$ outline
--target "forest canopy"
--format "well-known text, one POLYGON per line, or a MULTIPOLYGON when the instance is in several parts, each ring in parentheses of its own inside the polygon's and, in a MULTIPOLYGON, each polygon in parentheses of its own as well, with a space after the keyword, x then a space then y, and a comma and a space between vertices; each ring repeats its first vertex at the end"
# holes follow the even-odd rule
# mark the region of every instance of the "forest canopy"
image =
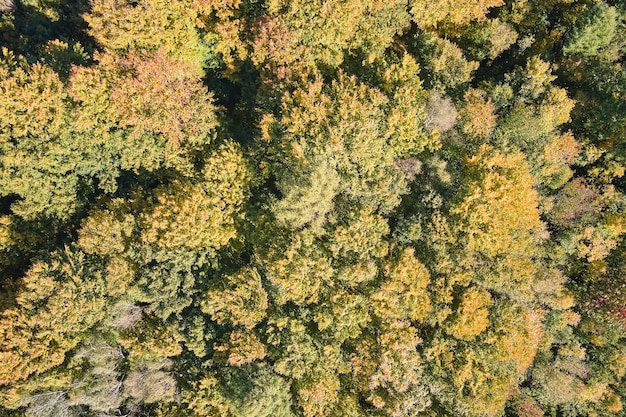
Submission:
POLYGON ((626 416, 626 3, 622 0, 0 0, 0 416, 13 417, 576 417, 626 416))

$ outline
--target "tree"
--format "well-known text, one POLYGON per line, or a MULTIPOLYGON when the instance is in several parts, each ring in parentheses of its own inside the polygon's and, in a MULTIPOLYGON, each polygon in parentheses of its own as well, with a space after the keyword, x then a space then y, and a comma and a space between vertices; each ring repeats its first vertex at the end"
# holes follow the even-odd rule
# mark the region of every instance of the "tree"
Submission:
POLYGON ((160 362, 145 363, 130 372, 124 381, 124 390, 127 395, 138 401, 146 403, 153 403, 163 401, 173 400, 176 393, 176 381, 168 370, 169 361, 158 361, 160 362))
POLYGON ((410 320, 416 322, 421 322, 426 318, 431 309, 429 295, 426 288, 429 283, 430 274, 426 267, 417 260, 412 249, 405 249, 392 261, 387 263, 384 275, 385 279, 380 283, 380 287, 371 296, 375 314, 386 323, 396 321, 410 320))
POLYGON ((517 39, 518 34, 512 25, 504 22, 498 18, 493 18, 474 23, 463 28, 457 43, 468 52, 468 56, 476 60, 494 60, 504 52, 510 49, 517 39))
POLYGON ((122 366, 126 359, 125 354, 120 346, 112 346, 100 340, 91 339, 84 342, 78 350, 72 357, 68 366, 77 375, 68 390, 69 404, 75 406, 86 405, 93 411, 107 412, 119 408, 124 398, 122 378, 124 378, 122 366))
POLYGON ((360 338, 354 352, 350 357, 353 378, 356 385, 372 407, 380 410, 387 415, 404 416, 403 412, 422 412, 430 405, 430 398, 423 382, 423 374, 424 366, 423 361, 417 349, 421 342, 416 329, 409 325, 407 321, 398 321, 390 320, 381 333, 377 335, 366 333, 360 338))
POLYGON ((0 330, 3 342, 0 346, 0 356, 3 364, 0 368, 0 384, 8 384, 22 380, 33 374, 40 374, 64 362, 66 353, 78 345, 80 341, 88 336, 88 331, 105 319, 109 307, 105 281, 102 272, 102 266, 94 259, 74 248, 70 247, 34 264, 23 279, 23 288, 17 298, 15 307, 2 312, 0 330))
POLYGON ((529 171, 529 167, 522 154, 514 154, 506 156, 483 145, 478 154, 467 161, 471 172, 467 189, 467 193, 462 202, 452 209, 452 213, 461 216, 460 230, 467 233, 468 241, 467 250, 480 252, 489 257, 494 257, 500 254, 517 254, 529 256, 534 245, 534 235, 540 236, 542 225, 539 217, 537 192, 531 188, 534 180, 529 171))
POLYGON ((371 319, 369 312, 369 303, 366 297, 358 294, 351 294, 346 291, 338 290, 321 304, 319 308, 314 308, 314 319, 320 331, 330 335, 339 343, 342 343, 349 339, 354 339, 358 337, 366 326, 370 323, 371 319))
POLYGON ((213 320, 220 324, 241 325, 250 330, 265 318, 268 305, 267 295, 262 285, 259 273, 255 268, 247 267, 238 272, 214 283, 202 303, 202 308, 204 312, 210 315, 213 320))
POLYGON ((466 290, 462 295, 459 307, 452 319, 452 323, 444 330, 457 339, 471 341, 488 328, 490 324, 489 317, 489 308, 492 303, 491 295, 488 291, 475 287, 466 290))
POLYGON ((527 371, 536 353, 543 334, 541 324, 543 318, 542 314, 510 301, 504 301, 496 304, 490 312, 491 325, 487 328, 472 342, 452 340, 438 334, 428 343, 425 355, 428 364, 429 386, 438 402, 451 413, 470 416, 501 415, 512 389, 517 386, 517 379, 527 371))
MULTIPOLYGON (((419 120, 425 120, 423 111, 415 114, 415 100, 405 102, 420 92, 416 85, 408 86, 405 82, 411 78, 400 70, 404 63, 388 76, 386 91, 393 96, 398 95, 398 106, 388 106, 389 100, 380 90, 359 83, 356 78, 341 74, 338 80, 326 87, 321 78, 284 97, 281 119, 271 118, 264 119, 264 138, 272 147, 270 171, 276 176, 278 185, 286 201, 296 203, 293 207, 294 214, 286 215, 286 203, 277 205, 281 218, 300 217, 308 222, 314 219, 323 225, 322 216, 330 211, 330 201, 340 195, 351 201, 366 205, 386 213, 399 203, 400 195, 406 192, 406 183, 394 165, 395 157, 417 154, 426 148, 437 146, 435 141, 422 133, 419 120), (312 174, 322 176, 316 172, 325 172, 322 181, 311 191, 307 191, 307 184, 312 184, 312 174), (322 203, 317 213, 309 208, 311 198, 320 196, 322 203), (406 126, 402 126, 404 120, 411 120, 410 130, 405 132, 406 126), (389 146, 398 153, 385 151, 389 146)), ((406 66, 412 62, 407 58, 406 66)))
POLYGON ((75 153, 76 143, 67 123, 70 116, 70 108, 69 98, 58 75, 48 67, 39 63, 29 65, 24 57, 17 57, 7 49, 3 49, 0 58, 0 90, 2 94, 2 105, 5 110, 0 117, 0 147, 1 157, 0 196, 18 195, 19 200, 12 204, 12 212, 27 219, 34 219, 41 215, 66 220, 73 212, 84 204, 84 199, 78 197, 80 189, 86 186, 76 172, 76 168, 79 163, 79 155, 75 153))
POLYGON ((426 83, 427 87, 438 91, 442 93, 448 92, 464 85, 469 82, 472 77, 472 73, 478 68, 479 63, 475 61, 468 61, 463 52, 455 43, 432 32, 423 32, 414 35, 410 46, 414 55, 420 57, 419 62, 422 68, 421 76, 426 83))
POLYGON ((230 405, 230 409, 233 417, 288 417, 293 416, 291 409, 292 400, 289 390, 289 382, 273 372, 269 366, 261 366, 246 376, 246 383, 238 385, 234 391, 230 405))
POLYGON ((609 45, 615 36, 618 23, 618 12, 616 8, 608 5, 603 2, 598 2, 589 7, 578 17, 575 27, 566 35, 563 51, 566 55, 578 54, 587 57, 597 55, 600 49, 609 45))
POLYGON ((298 229, 306 225, 314 230, 321 231, 327 220, 328 215, 334 210, 333 200, 338 193, 340 179, 338 173, 327 160, 320 158, 319 163, 312 161, 310 168, 311 172, 306 171, 297 175, 287 173, 282 179, 280 186, 285 195, 283 199, 275 203, 273 210, 278 221, 282 224, 293 229, 298 229))
POLYGON ((28 417, 42 417, 52 415, 63 417, 74 417, 79 415, 71 409, 65 391, 53 391, 51 392, 45 392, 34 394, 26 398, 25 401, 26 408, 25 415, 28 417))
POLYGON ((570 180, 574 173, 570 167, 576 160, 581 151, 581 145, 570 132, 566 132, 555 139, 546 144, 540 157, 539 162, 541 167, 539 173, 541 177, 540 181, 549 187, 556 190, 564 186, 568 180, 570 180))
POLYGON ((311 233, 303 232, 292 236, 291 241, 285 246, 279 246, 271 248, 264 263, 267 277, 273 302, 280 306, 292 301, 297 305, 315 304, 331 284, 334 274, 334 269, 327 253, 311 233), (299 280, 293 280, 293 276, 298 276, 299 280))
POLYGON ((468 89, 464 96, 465 105, 461 112, 461 119, 463 120, 462 131, 470 137, 484 138, 489 136, 495 127, 497 120, 497 115, 495 112, 495 107, 489 98, 485 100, 481 91, 474 89, 468 89))
POLYGON ((3 0, 1 4, 0 5, 0 13, 5 13, 12 12, 16 9, 16 5, 14 1, 15 0, 3 0))
POLYGON ((501 0, 468 0, 455 3, 451 3, 443 0, 439 0, 434 3, 422 0, 412 0, 409 3, 413 20, 422 28, 428 28, 448 25, 461 26, 468 23, 473 20, 484 20, 489 8, 500 6, 504 4, 501 0))
POLYGON ((144 242, 152 244, 158 247, 171 249, 182 248, 199 251, 213 252, 225 246, 237 236, 237 225, 243 218, 243 206, 247 198, 251 174, 251 170, 239 147, 231 142, 227 142, 211 155, 207 155, 201 178, 197 182, 181 181, 173 181, 168 185, 157 188, 153 194, 153 204, 143 213, 139 220, 142 224, 144 242))
POLYGON ((399 1, 386 2, 372 1, 333 1, 329 3, 318 1, 301 1, 289 2, 273 1, 268 4, 268 13, 257 20, 253 29, 254 33, 252 62, 265 73, 267 78, 289 79, 306 78, 306 74, 317 66, 338 67, 344 60, 347 51, 362 49, 370 62, 379 57, 392 44, 394 36, 402 33, 409 25, 409 17, 405 4, 399 1))
POLYGON ((242 366, 258 360, 263 360, 266 355, 266 351, 265 346, 254 331, 247 329, 245 330, 235 330, 230 333, 227 340, 220 344, 214 347, 215 352, 214 357, 217 360, 221 359, 225 362, 232 366, 242 366))
POLYGON ((172 3, 165 1, 153 1, 142 3, 135 3, 124 0, 95 0, 84 17, 90 27, 89 32, 104 49, 121 53, 134 49, 143 50, 150 52, 162 48, 165 53, 189 64, 193 67, 196 75, 200 75, 200 71, 208 48, 204 42, 196 24, 196 13, 191 7, 193 1, 188 1, 172 3))
POLYGON ((373 213, 370 209, 362 209, 362 210, 346 213, 344 219, 333 232, 330 238, 330 243, 329 248, 335 260, 343 260, 349 262, 358 260, 382 258, 386 255, 388 251, 386 243, 383 239, 389 232, 389 227, 384 217, 373 213))
POLYGON ((427 111, 426 128, 428 129, 437 130, 441 132, 445 132, 453 128, 456 122, 458 112, 450 99, 442 97, 441 95, 434 91, 429 94, 427 105, 427 111))
POLYGON ((194 174, 193 162, 198 153, 204 150, 215 141, 217 122, 212 97, 206 90, 192 66, 169 57, 162 49, 144 53, 132 50, 122 57, 111 53, 96 54, 99 65, 91 67, 74 67, 70 77, 70 93, 77 106, 73 128, 91 139, 83 144, 88 163, 84 170, 99 177, 103 189, 113 191, 117 188, 115 182, 120 169, 126 170, 154 172, 162 168, 173 169, 186 177, 194 174))

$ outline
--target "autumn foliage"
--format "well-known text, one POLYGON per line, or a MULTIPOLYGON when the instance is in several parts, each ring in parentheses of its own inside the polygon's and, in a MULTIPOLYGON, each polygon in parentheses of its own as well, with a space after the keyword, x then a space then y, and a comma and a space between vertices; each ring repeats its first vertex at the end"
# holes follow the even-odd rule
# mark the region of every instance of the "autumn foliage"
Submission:
POLYGON ((623 1, 593 0, 182 0, 0 1, 0 417, 55 417, 596 417, 624 415, 626 400, 626 181, 626 70, 626 7, 623 1))

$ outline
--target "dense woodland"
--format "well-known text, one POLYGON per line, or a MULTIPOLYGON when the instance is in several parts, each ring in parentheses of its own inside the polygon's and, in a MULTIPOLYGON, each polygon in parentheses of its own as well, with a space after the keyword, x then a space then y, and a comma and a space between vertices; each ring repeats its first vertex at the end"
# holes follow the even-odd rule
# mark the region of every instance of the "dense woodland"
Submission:
POLYGON ((619 0, 0 0, 0 417, 318 417, 625 416, 626 405, 626 2, 619 0))

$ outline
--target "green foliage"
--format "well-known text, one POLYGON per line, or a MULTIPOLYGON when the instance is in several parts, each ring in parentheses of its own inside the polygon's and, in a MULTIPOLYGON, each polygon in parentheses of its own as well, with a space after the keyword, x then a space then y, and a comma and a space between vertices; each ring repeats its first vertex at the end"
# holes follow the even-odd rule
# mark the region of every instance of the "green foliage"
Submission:
POLYGON ((587 57, 597 55, 600 49, 608 46, 615 36, 618 24, 618 12, 616 8, 608 5, 603 2, 598 2, 586 9, 578 18, 575 26, 572 30, 566 37, 563 52, 568 55, 578 54, 587 57))
POLYGON ((239 380, 229 390, 229 395, 232 399, 229 405, 233 417, 288 417, 293 416, 291 409, 291 396, 289 390, 289 384, 281 377, 272 372, 268 367, 262 367, 254 372, 244 377, 236 374, 232 375, 236 378, 245 378, 243 381, 239 380))
POLYGON ((60 364, 64 361, 66 353, 77 345, 86 332, 103 320, 106 315, 106 288, 100 264, 79 251, 69 248, 62 252, 52 254, 49 259, 36 262, 24 278, 24 289, 18 297, 16 307, 2 312, 2 327, 3 341, 0 353, 3 365, 0 369, 0 383, 5 384, 23 379, 34 373, 40 373, 60 364))
POLYGON ((203 311, 210 315, 218 324, 228 323, 234 325, 242 325, 248 329, 252 328, 266 317, 266 310, 268 306, 267 296, 261 284, 261 278, 257 270, 253 268, 245 268, 235 274, 224 277, 223 282, 216 282, 206 295, 202 305, 203 311))
POLYGON ((500 6, 504 3, 500 0, 470 0, 460 1, 453 4, 442 0, 437 0, 435 3, 423 0, 411 0, 409 3, 413 20, 422 28, 436 27, 439 25, 462 25, 467 23, 472 20, 484 20, 489 8, 500 6))
POLYGON ((67 125, 70 109, 68 96, 58 75, 50 67, 37 63, 30 66, 23 57, 18 57, 4 48, 0 63, 0 87, 3 111, 0 117, 0 150, 2 159, 0 181, 0 196, 18 195, 21 199, 12 205, 13 212, 27 219, 32 219, 42 214, 50 217, 64 219, 85 202, 77 196, 82 186, 82 181, 75 171, 80 159, 76 151, 73 134, 67 125))
POLYGON ((334 271, 327 253, 319 245, 312 234, 304 232, 295 235, 286 247, 279 246, 271 249, 266 260, 270 261, 266 267, 266 272, 273 301, 279 306, 291 301, 297 305, 317 303, 320 295, 332 279, 334 271), (293 276, 298 276, 298 280, 292 280, 293 276))
POLYGON ((207 48, 196 25, 196 14, 191 7, 192 1, 177 2, 153 1, 142 3, 136 3, 123 0, 97 0, 92 3, 89 12, 83 15, 90 27, 89 32, 103 48, 120 52, 134 49, 152 51, 162 48, 167 54, 192 65, 196 71, 200 71, 207 48))
POLYGON ((342 63, 347 51, 362 48, 370 61, 380 56, 392 44, 394 35, 401 34, 409 25, 409 15, 403 2, 397 1, 386 2, 372 1, 334 1, 330 2, 312 1, 287 1, 275 0, 268 2, 266 15, 258 19, 254 28, 255 33, 252 58, 255 65, 269 73, 276 71, 271 77, 282 78, 295 78, 303 74, 298 71, 305 71, 319 65, 337 67, 342 63))
MULTIPOLYGON (((278 186, 288 203, 296 203, 289 208, 295 212, 287 214, 287 203, 277 204, 279 219, 300 219, 293 226, 305 224, 312 221, 323 224, 323 216, 330 211, 330 201, 340 195, 350 200, 387 212, 399 203, 400 195, 406 192, 406 183, 394 165, 396 154, 383 151, 388 143, 397 143, 399 155, 418 153, 427 147, 436 147, 433 140, 420 131, 420 126, 402 126, 415 129, 404 133, 398 129, 404 120, 414 121, 416 117, 423 120, 424 112, 415 113, 415 103, 406 103, 399 97, 396 106, 389 106, 387 97, 379 90, 360 84, 356 78, 341 74, 339 79, 330 86, 325 86, 319 78, 304 88, 287 95, 283 98, 283 117, 279 120, 269 116, 264 119, 264 135, 269 143, 273 144, 275 156, 272 172, 279 178, 278 186), (311 210, 311 200, 319 196, 320 205, 311 210)), ((400 97, 408 98, 420 92, 418 85, 407 85, 409 79, 400 66, 388 76, 389 84, 388 91, 400 97)), ((414 62, 407 58, 404 64, 415 66, 414 62)))
POLYGON ((0 413, 8 417, 43 416, 259 417, 620 416, 626 401, 626 310, 624 285, 626 86, 623 68, 626 39, 623 2, 556 0, 381 1, 183 0, 0 1, 0 413))

